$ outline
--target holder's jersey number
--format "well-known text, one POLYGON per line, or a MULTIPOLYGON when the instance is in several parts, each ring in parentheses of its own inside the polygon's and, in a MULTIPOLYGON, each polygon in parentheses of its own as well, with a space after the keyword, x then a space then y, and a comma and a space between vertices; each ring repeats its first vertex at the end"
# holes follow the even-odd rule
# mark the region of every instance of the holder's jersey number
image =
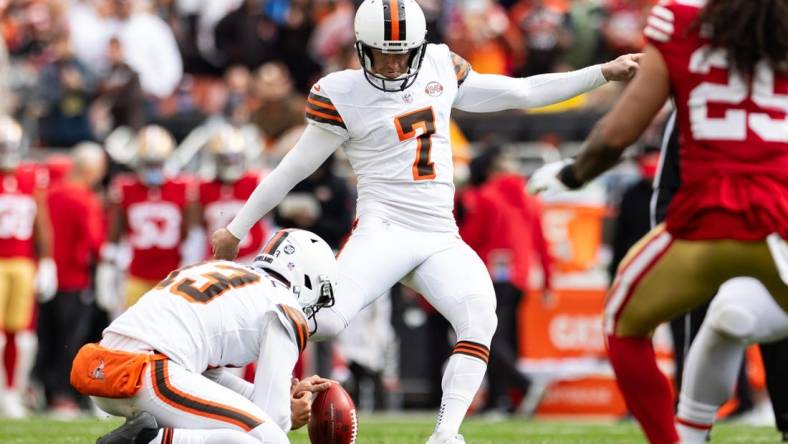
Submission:
POLYGON ((182 297, 191 302, 206 303, 232 289, 240 288, 260 281, 260 276, 245 269, 228 265, 216 265, 212 270, 198 275, 193 274, 179 278, 185 271, 193 267, 186 267, 172 272, 155 287, 159 289, 168 289, 172 293, 182 297))

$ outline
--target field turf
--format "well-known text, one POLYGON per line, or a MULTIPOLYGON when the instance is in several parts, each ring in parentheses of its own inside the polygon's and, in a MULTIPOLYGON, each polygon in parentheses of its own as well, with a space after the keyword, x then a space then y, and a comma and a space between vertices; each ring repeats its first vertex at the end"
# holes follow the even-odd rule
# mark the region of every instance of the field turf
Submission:
MULTIPOLYGON (((461 430, 469 444, 508 444, 521 443, 548 444, 569 443, 608 444, 641 443, 645 442, 635 424, 631 422, 590 422, 543 420, 512 420, 493 422, 480 419, 469 419, 461 430)), ((100 421, 91 419, 62 421, 40 417, 26 420, 0 420, 0 444, 38 444, 93 443, 97 437, 120 424, 119 420, 100 421)), ((431 431, 433 418, 427 415, 405 416, 378 416, 362 415, 358 444, 423 444, 431 431)), ((774 428, 745 426, 723 423, 714 428, 712 443, 779 443, 779 438, 774 428)), ((290 434, 292 444, 310 444, 305 428, 290 434)))

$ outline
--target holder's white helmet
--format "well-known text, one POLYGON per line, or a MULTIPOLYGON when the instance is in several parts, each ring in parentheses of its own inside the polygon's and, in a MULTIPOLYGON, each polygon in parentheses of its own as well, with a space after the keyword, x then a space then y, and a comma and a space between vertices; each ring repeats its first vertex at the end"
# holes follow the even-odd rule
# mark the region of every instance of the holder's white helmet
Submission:
POLYGON ((331 307, 334 303, 334 292, 337 286, 337 266, 334 253, 325 241, 317 235, 309 231, 297 229, 284 229, 277 232, 265 246, 260 254, 253 260, 253 266, 273 273, 279 277, 289 281, 293 292, 307 317, 311 319, 321 307, 331 307))
POLYGON ((359 59, 367 79, 374 87, 387 92, 403 91, 414 83, 421 65, 426 47, 426 21, 422 10, 415 0, 365 0, 356 11, 354 26, 356 38, 356 47, 359 59), (372 57, 371 48, 380 49, 383 53, 410 54, 408 62, 409 71, 396 79, 390 79, 372 71, 372 57))

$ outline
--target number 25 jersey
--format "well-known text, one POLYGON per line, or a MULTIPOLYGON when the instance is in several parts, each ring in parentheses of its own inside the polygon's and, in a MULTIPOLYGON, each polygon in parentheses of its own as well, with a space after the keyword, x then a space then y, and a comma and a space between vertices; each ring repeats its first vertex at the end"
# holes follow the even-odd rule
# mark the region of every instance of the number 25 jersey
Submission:
POLYGON ((460 85, 471 70, 466 61, 450 52, 447 46, 429 44, 417 79, 409 88, 398 92, 383 92, 368 82, 362 70, 345 70, 327 75, 315 84, 309 94, 306 110, 308 122, 346 138, 343 148, 358 179, 357 216, 374 215, 415 230, 437 232, 450 232, 458 230, 453 216, 454 192, 452 154, 449 137, 450 113, 460 85))
POLYGON ((676 104, 680 137, 681 187, 670 205, 667 215, 667 228, 674 236, 687 239, 709 239, 730 238, 749 241, 762 239, 771 232, 778 232, 788 239, 788 73, 775 71, 764 60, 756 64, 752 78, 747 78, 729 67, 727 54, 724 49, 711 47, 707 25, 696 25, 704 0, 664 0, 650 12, 644 32, 647 41, 658 50, 668 69, 676 104))

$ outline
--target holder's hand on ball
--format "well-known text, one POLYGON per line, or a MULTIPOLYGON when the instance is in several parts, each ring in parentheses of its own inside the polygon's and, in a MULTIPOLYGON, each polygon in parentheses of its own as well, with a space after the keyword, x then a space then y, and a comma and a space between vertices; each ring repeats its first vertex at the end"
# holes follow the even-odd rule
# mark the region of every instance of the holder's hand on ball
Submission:
POLYGON ((334 381, 314 375, 300 381, 295 377, 291 382, 291 429, 295 430, 307 424, 310 418, 312 402, 312 393, 325 391, 334 381))

